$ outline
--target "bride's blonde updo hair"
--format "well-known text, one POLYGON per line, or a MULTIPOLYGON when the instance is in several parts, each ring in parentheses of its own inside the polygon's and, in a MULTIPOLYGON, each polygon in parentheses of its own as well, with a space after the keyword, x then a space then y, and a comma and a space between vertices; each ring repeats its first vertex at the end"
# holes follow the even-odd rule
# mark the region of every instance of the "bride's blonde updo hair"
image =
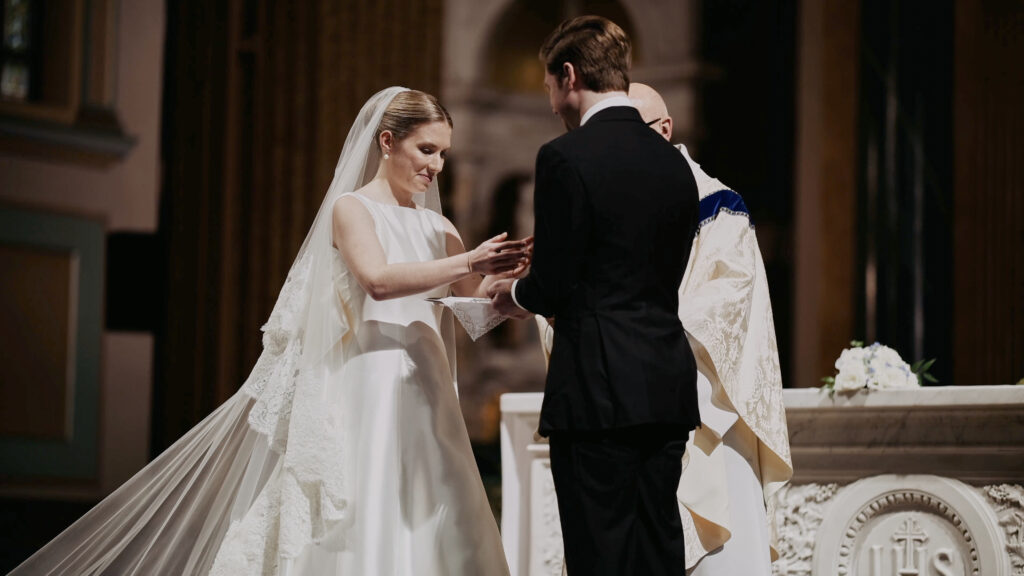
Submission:
POLYGON ((376 144, 380 148, 380 136, 385 131, 390 131, 395 141, 401 141, 420 125, 440 121, 446 122, 449 127, 453 127, 452 117, 433 95, 417 90, 406 90, 395 95, 384 112, 374 136, 376 144))

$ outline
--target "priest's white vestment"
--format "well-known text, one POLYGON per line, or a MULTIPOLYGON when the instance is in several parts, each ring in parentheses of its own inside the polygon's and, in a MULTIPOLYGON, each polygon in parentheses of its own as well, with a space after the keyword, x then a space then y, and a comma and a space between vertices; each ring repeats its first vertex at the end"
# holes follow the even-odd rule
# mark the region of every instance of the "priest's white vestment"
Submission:
POLYGON ((720 574, 771 575, 769 556, 775 558, 772 495, 792 477, 792 466, 783 400, 781 374, 769 291, 762 258, 750 216, 740 196, 719 181, 708 176, 680 145, 697 181, 701 215, 688 266, 679 290, 680 316, 701 371, 698 380, 702 427, 692 433, 686 452, 678 494, 687 547, 686 558, 694 576, 720 574))

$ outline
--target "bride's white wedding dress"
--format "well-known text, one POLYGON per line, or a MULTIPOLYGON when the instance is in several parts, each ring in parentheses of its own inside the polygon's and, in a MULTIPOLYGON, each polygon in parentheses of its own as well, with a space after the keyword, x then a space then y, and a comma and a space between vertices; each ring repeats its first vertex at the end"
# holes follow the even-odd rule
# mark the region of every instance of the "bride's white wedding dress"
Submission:
MULTIPOLYGON (((338 444, 346 449, 337 456, 348 497, 337 526, 328 529, 318 545, 305 547, 296 557, 282 561, 281 574, 400 575, 495 575, 508 574, 500 540, 476 467, 454 386, 454 361, 443 339, 442 307, 424 299, 445 296, 447 289, 379 302, 369 297, 336 256, 335 290, 350 331, 324 367, 330 384, 323 399, 332 418, 324 427, 338 433, 338 444)), ((372 216, 379 240, 390 263, 436 260, 447 256, 443 218, 433 211, 377 203, 359 194, 350 194, 360 200, 372 216)), ((242 519, 231 526, 211 574, 246 574, 265 569, 263 558, 278 536, 275 514, 265 513, 279 509, 286 482, 280 475, 280 464, 270 472, 270 480, 242 519)))
MULTIPOLYGON (((358 189, 378 163, 372 136, 389 101, 404 88, 383 89, 366 103, 350 132, 331 186, 264 329, 264 351, 242 389, 121 487, 12 572, 12 576, 82 575, 501 576, 509 574, 496 524, 488 505, 457 400, 451 314, 425 298, 446 295, 447 288, 402 298, 376 302, 359 286, 330 242, 331 211, 344 190, 358 189)), ((435 185, 419 200, 430 209, 385 205, 353 193, 370 213, 388 263, 432 260, 448 256, 435 185)))

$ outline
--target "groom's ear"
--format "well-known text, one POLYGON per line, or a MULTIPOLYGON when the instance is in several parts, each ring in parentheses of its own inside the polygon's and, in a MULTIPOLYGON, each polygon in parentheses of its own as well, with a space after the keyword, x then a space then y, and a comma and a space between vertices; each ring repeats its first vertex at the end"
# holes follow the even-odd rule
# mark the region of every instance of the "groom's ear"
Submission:
POLYGON ((573 65, 569 62, 564 62, 562 68, 562 77, 564 80, 566 89, 571 90, 578 88, 577 83, 578 79, 573 65))

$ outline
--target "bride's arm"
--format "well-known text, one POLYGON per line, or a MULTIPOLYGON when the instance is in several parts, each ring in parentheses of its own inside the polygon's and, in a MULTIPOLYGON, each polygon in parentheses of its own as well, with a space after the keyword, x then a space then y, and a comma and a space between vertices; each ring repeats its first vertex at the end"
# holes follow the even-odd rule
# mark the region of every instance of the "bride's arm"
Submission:
MULTIPOLYGON (((522 273, 528 265, 529 261, 528 255, 531 239, 526 239, 527 247, 527 257, 517 264, 515 268, 501 273, 483 276, 479 274, 473 274, 452 283, 452 291, 456 296, 467 297, 488 298, 487 288, 499 279, 516 277, 522 273)), ((454 225, 446 217, 445 221, 446 239, 446 249, 449 257, 456 257, 467 252, 460 235, 454 225)))
MULTIPOLYGON (((456 296, 465 297, 485 297, 485 295, 481 296, 481 288, 482 282, 485 277, 478 273, 474 273, 458 280, 451 284, 451 290, 456 296)), ((456 258, 460 257, 466 253, 465 247, 457 230, 451 222, 446 218, 445 223, 446 251, 449 257, 456 258)))
POLYGON ((352 197, 343 197, 335 204, 333 214, 333 235, 335 244, 347 266, 364 290, 375 300, 385 300, 424 292, 468 278, 477 277, 477 272, 498 272, 514 268, 525 253, 524 242, 502 242, 503 238, 496 237, 470 252, 463 250, 458 254, 430 262, 389 263, 376 235, 372 217, 359 200, 352 197))
MULTIPOLYGON (((452 283, 452 292, 457 296, 480 298, 487 298, 487 287, 504 278, 514 278, 522 274, 529 264, 529 254, 532 243, 532 237, 518 242, 523 242, 526 248, 515 268, 498 274, 492 274, 484 276, 480 274, 474 274, 452 283)), ((466 252, 466 247, 462 242, 462 238, 450 219, 444 218, 444 237, 448 257, 457 257, 466 252)))

